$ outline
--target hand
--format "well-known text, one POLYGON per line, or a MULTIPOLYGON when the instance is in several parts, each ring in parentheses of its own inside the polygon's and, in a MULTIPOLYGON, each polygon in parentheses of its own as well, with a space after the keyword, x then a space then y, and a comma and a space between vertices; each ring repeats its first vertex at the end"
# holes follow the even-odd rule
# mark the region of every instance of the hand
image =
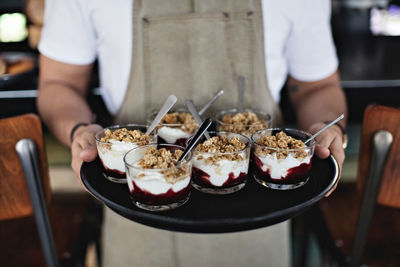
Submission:
POLYGON ((78 178, 80 183, 82 184, 80 177, 80 169, 83 162, 89 162, 94 160, 97 156, 97 151, 96 147, 95 138, 94 139, 95 134, 103 129, 100 125, 96 124, 89 124, 91 125, 79 127, 74 134, 73 139, 71 146, 71 151, 72 155, 71 166, 78 178))
MULTIPOLYGON (((315 149, 315 155, 322 159, 327 158, 331 153, 337 161, 339 168, 339 178, 340 178, 342 168, 345 157, 343 146, 343 137, 341 129, 337 126, 333 125, 315 138, 317 143, 315 149)), ((313 134, 317 132, 321 129, 327 124, 323 123, 315 123, 310 127, 309 132, 313 134)), ((338 180, 334 186, 325 196, 328 196, 336 189, 339 179, 338 180)))

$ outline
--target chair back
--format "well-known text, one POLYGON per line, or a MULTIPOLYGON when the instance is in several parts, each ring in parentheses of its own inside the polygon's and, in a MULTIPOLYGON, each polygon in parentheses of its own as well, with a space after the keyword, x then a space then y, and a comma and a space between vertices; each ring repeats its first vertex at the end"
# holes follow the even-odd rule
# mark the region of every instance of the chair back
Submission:
POLYGON ((400 109, 378 105, 368 106, 364 114, 363 127, 361 141, 359 161, 357 183, 357 189, 359 194, 363 194, 370 166, 371 166, 372 141, 376 133, 381 130, 385 130, 391 134, 393 138, 391 147, 388 153, 383 168, 380 189, 378 193, 377 202, 382 205, 393 207, 400 208, 400 125, 400 109))
POLYGON ((396 208, 400 208, 400 158, 398 154, 400 147, 400 109, 383 106, 375 105, 367 108, 364 114, 363 127, 359 163, 357 186, 358 194, 362 195, 360 210, 356 227, 350 264, 351 267, 360 266, 367 241, 374 212, 375 212, 375 203, 396 208))
POLYGON ((38 153, 39 163, 40 179, 46 201, 49 204, 51 194, 47 162, 46 160, 41 121, 36 114, 26 114, 9 118, 0 119, 0 220, 4 220, 18 218, 33 214, 33 208, 23 168, 16 150, 16 144, 23 139, 30 139, 35 143, 38 153))

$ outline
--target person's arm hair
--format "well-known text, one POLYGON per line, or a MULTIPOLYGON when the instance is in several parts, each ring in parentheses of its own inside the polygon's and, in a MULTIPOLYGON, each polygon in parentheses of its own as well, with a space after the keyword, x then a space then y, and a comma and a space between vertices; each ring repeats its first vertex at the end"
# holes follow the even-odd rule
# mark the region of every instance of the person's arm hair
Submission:
POLYGON ((305 82, 297 80, 292 77, 289 77, 288 82, 288 95, 296 113, 297 122, 299 127, 306 130, 310 128, 314 124, 320 122, 325 122, 333 120, 341 114, 345 114, 345 118, 338 123, 345 129, 347 115, 347 111, 345 95, 341 87, 338 73, 336 72, 326 78, 313 82, 305 82))
POLYGON ((79 122, 90 123, 92 120, 92 113, 87 103, 86 98, 88 90, 88 85, 92 69, 92 64, 86 65, 74 65, 58 62, 41 54, 40 59, 39 90, 39 94, 37 100, 37 105, 40 116, 46 125, 55 136, 65 145, 70 146, 70 133, 73 127, 79 122))
MULTIPOLYGON (((337 161, 339 166, 340 172, 342 168, 345 157, 343 146, 343 134, 342 129, 345 129, 347 114, 347 109, 345 95, 341 87, 338 73, 336 72, 326 78, 313 82, 303 82, 290 77, 288 81, 288 89, 289 97, 296 113, 297 121, 299 127, 313 134, 317 132, 321 129, 329 122, 333 120, 341 114, 345 115, 344 119, 338 122, 341 126, 334 125, 316 137, 317 145, 314 153, 321 158, 327 158, 331 153, 337 161)), ((328 196, 335 190, 337 184, 325 195, 328 196)))

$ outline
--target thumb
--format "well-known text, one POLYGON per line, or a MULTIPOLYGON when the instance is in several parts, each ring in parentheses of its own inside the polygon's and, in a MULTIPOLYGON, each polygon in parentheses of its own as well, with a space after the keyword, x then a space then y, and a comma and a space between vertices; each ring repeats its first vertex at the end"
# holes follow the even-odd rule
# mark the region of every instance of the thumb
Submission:
POLYGON ((315 147, 315 153, 319 158, 323 159, 327 158, 330 154, 330 150, 326 147, 322 146, 318 144, 315 147))
POLYGON ((94 160, 97 156, 97 150, 96 145, 90 144, 80 152, 80 158, 85 162, 90 162, 94 160))

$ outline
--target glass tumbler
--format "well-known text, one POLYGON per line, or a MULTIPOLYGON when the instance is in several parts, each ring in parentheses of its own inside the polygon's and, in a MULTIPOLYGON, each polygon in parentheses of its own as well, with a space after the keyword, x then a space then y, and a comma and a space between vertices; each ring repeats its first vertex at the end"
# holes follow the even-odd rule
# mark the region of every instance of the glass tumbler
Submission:
POLYGON ((130 194, 133 204, 142 209, 153 211, 160 211, 173 209, 182 205, 188 201, 190 194, 190 188, 192 168, 192 154, 190 151, 182 162, 176 163, 173 167, 165 168, 145 168, 140 164, 147 151, 151 148, 160 149, 164 149, 174 154, 176 149, 183 151, 184 147, 175 145, 165 144, 147 144, 149 145, 140 146, 131 150, 125 155, 124 160, 126 168, 127 182, 130 194))
MULTIPOLYGON (((195 148, 193 157, 192 186, 201 192, 213 194, 229 194, 237 191, 243 188, 246 183, 249 171, 250 147, 251 149, 250 139, 243 135, 235 133, 225 132, 209 132, 210 136, 225 136, 229 138, 237 137, 244 144, 243 148, 237 151, 228 152, 228 151, 223 152, 216 150, 212 152, 203 152, 195 148)), ((199 143, 203 143, 207 140, 203 138, 199 143)), ((187 141, 190 142, 191 138, 187 141)))
POLYGON ((224 131, 238 133, 246 136, 250 138, 252 134, 258 130, 270 128, 272 124, 272 117, 268 113, 261 111, 249 109, 244 109, 244 111, 240 113, 235 107, 234 109, 223 110, 217 113, 216 117, 216 121, 217 131, 224 131))
MULTIPOLYGON (((169 112, 166 116, 170 116, 170 120, 165 120, 166 117, 161 121, 157 128, 158 143, 171 144, 177 144, 175 145, 185 146, 187 139, 198 129, 198 125, 194 120, 191 114, 186 110, 184 108, 169 112), (179 118, 179 122, 172 122, 174 117, 179 118)), ((148 117, 147 122, 149 124, 153 121, 159 110, 154 110, 156 111, 152 111, 148 117)))
POLYGON ((140 145, 155 143, 157 140, 156 130, 144 139, 140 140, 136 140, 134 136, 132 136, 132 131, 139 130, 143 133, 145 133, 147 129, 147 125, 133 124, 127 124, 125 125, 116 125, 108 127, 99 132, 95 136, 96 146, 100 160, 104 168, 103 176, 112 182, 121 183, 126 183, 126 179, 125 166, 123 158, 128 151, 140 145), (115 133, 116 136, 109 135, 115 133))
POLYGON ((297 188, 305 184, 308 180, 310 175, 315 146, 315 140, 312 140, 306 144, 303 143, 312 135, 310 133, 296 129, 282 128, 270 128, 255 132, 251 137, 253 145, 252 154, 253 152, 253 175, 256 181, 262 185, 272 189, 281 190, 288 190, 297 188))

